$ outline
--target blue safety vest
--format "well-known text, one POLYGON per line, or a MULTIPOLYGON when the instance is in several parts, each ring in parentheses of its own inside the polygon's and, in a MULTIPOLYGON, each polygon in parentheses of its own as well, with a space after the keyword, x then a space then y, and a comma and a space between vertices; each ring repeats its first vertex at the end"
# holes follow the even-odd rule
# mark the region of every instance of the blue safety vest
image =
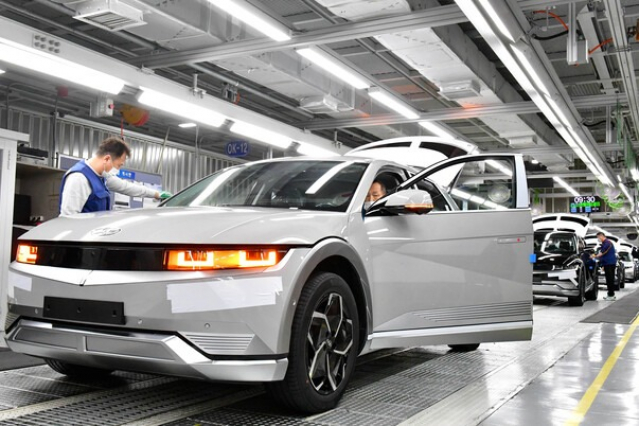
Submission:
POLYGON ((63 178, 61 184, 59 204, 59 210, 61 210, 62 196, 67 177, 73 173, 82 173, 87 179, 91 188, 91 193, 81 212, 84 213, 110 210, 111 206, 110 192, 106 186, 106 182, 104 178, 97 175, 85 161, 80 161, 70 168, 63 178))

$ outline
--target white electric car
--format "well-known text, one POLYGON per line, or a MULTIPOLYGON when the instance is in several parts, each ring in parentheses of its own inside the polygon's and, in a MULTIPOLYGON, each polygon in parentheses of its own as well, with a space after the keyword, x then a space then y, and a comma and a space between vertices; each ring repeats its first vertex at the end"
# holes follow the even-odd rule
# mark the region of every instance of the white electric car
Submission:
MULTIPOLYGON (((430 140, 432 150, 447 150, 440 162, 419 171, 405 164, 366 157, 366 147, 346 157, 277 159, 250 163, 222 170, 188 187, 156 209, 83 214, 51 220, 23 236, 9 274, 9 312, 6 328, 8 345, 14 351, 44 358, 53 369, 68 375, 106 374, 118 369, 214 380, 264 382, 277 399, 299 411, 316 412, 334 407, 344 391, 359 354, 390 347, 441 344, 468 351, 485 342, 531 339, 532 329, 532 228, 523 158, 517 155, 455 155, 455 143, 430 140), (364 202, 373 181, 383 183, 388 194, 369 206, 364 202)), ((411 147, 417 150, 422 142, 412 140, 411 147)), ((393 143, 376 145, 393 150, 393 143)))

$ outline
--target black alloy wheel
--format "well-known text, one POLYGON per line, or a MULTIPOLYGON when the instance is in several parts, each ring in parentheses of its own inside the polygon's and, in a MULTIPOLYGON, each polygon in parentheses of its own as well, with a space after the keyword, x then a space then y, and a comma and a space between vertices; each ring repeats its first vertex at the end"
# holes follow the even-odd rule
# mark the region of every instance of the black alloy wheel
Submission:
POLYGON ((578 281, 579 295, 575 296, 568 297, 568 301, 570 306, 583 306, 586 300, 586 288, 585 290, 586 282, 586 272, 583 266, 579 268, 578 274, 578 278, 577 283, 578 281))
POLYGON ((279 401, 297 411, 307 413, 318 413, 334 408, 344 392, 354 369, 355 363, 359 348, 359 324, 357 306, 348 284, 338 275, 322 271, 310 278, 301 294, 294 318, 289 355, 289 363, 286 375, 282 382, 267 383, 267 389, 279 401))
POLYGON ((85 378, 92 378, 110 375, 114 370, 103 369, 78 365, 54 359, 47 358, 45 361, 52 369, 59 373, 70 377, 85 378))

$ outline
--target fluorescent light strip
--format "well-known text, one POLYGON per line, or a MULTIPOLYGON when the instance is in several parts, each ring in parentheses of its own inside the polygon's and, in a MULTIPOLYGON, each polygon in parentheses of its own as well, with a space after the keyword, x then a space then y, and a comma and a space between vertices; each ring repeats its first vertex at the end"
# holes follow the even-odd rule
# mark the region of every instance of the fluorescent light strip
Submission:
POLYGON ((444 138, 455 139, 455 136, 442 128, 438 125, 434 123, 425 121, 421 121, 423 122, 419 122, 419 125, 437 136, 444 138))
POLYGON ((350 161, 340 163, 334 166, 326 172, 316 181, 313 184, 310 188, 308 188, 305 194, 313 195, 317 193, 324 185, 338 173, 342 170, 348 167, 354 163, 350 161))
POLYGON ((517 57, 522 64, 524 69, 531 77, 535 83, 538 90, 545 95, 549 94, 548 90, 541 79, 537 74, 532 64, 529 60, 527 56, 517 47, 515 45, 511 45, 511 47, 517 57))
POLYGON ((185 101, 181 99, 158 92, 154 90, 142 87, 142 94, 138 97, 138 101, 143 104, 196 122, 214 127, 219 127, 225 122, 226 117, 210 109, 185 101))
POLYGON ((566 182, 558 176, 554 176, 553 179, 554 180, 570 193, 575 196, 579 196, 580 194, 566 182))
POLYGON ((297 48, 296 52, 324 70, 357 89, 365 89, 370 87, 370 84, 363 79, 356 73, 349 69, 338 60, 327 53, 315 47, 298 49, 297 48))
POLYGON ((192 128, 197 126, 197 124, 195 123, 182 123, 178 125, 181 128, 192 128))
POLYGON ((494 160, 487 160, 486 163, 492 167, 498 170, 504 174, 508 176, 512 177, 513 175, 512 171, 505 167, 505 166, 494 160))
POLYGON ((301 154, 306 156, 323 157, 327 157, 339 155, 338 153, 329 150, 309 143, 301 142, 297 152, 301 154))
POLYGON ((6 71, 2 69, 0 69, 0 74, 4 74, 6 71))
POLYGON ((553 99, 548 96, 545 96, 546 101, 547 101, 561 122, 565 127, 570 128, 572 127, 570 122, 567 117, 559 106, 553 99))
POLYGON ((509 41, 514 42, 514 38, 504 23, 499 17, 499 15, 492 5, 488 0, 479 0, 479 2, 486 11, 488 15, 492 18, 496 26, 499 30, 509 41))
POLYGON ((117 94, 123 89, 125 82, 120 79, 107 74, 61 58, 38 50, 15 43, 4 40, 0 40, 0 61, 9 63, 41 73, 62 79, 73 83, 100 91, 112 94, 117 94))
POLYGON ((419 114, 418 114, 409 107, 403 104, 388 94, 380 90, 373 90, 369 90, 369 95, 376 100, 388 108, 409 119, 415 119, 419 118, 419 114))
POLYGON ((283 41, 290 40, 290 30, 276 20, 260 11, 252 6, 243 2, 239 2, 236 0, 207 0, 212 4, 258 31, 276 41, 283 41))
POLYGON ((286 148, 292 143, 292 139, 278 133, 244 122, 236 120, 230 128, 231 132, 263 142, 281 148, 286 148))

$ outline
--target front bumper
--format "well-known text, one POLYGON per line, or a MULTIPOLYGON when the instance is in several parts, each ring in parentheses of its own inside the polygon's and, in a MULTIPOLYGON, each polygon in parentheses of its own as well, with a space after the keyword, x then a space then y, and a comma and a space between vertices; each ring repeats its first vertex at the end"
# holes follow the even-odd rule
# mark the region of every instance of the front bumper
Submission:
POLYGON ((13 351, 39 357, 63 360, 69 363, 107 369, 120 369, 220 381, 263 382, 283 380, 288 364, 287 358, 273 359, 235 359, 213 360, 205 356, 178 335, 146 332, 85 328, 73 325, 58 325, 50 322, 21 319, 12 328, 6 338, 8 345, 13 351))
POLYGON ((533 294, 538 295, 559 296, 570 297, 579 295, 579 288, 576 269, 569 269, 565 270, 543 271, 533 271, 533 294))

